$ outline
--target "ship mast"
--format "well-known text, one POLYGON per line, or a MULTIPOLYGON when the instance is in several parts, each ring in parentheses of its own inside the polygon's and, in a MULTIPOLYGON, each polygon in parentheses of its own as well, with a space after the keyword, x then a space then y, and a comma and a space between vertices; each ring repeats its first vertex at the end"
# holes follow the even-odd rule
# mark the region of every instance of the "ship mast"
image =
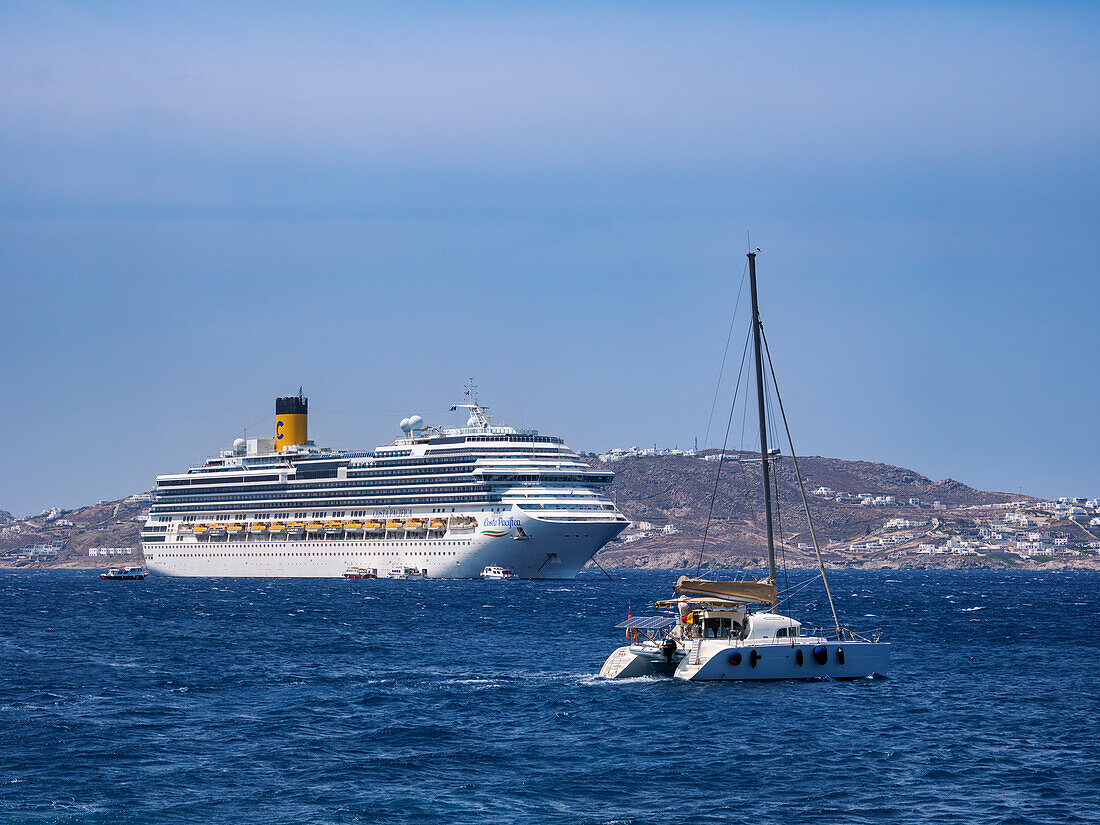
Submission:
POLYGON ((755 263, 757 254, 749 251, 748 256, 752 309, 752 318, 760 435, 760 445, 764 503, 766 518, 769 581, 773 583, 777 582, 770 483, 769 454, 767 443, 767 433, 761 339, 761 324, 759 314, 755 263))

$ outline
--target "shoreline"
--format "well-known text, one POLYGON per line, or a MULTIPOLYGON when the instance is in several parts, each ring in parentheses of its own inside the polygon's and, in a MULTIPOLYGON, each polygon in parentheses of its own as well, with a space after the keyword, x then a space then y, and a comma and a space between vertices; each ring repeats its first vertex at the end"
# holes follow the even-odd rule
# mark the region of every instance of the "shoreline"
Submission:
MULTIPOLYGON (((1053 558, 1040 561, 1025 559, 1015 563, 972 557, 948 558, 941 559, 914 558, 896 562, 871 561, 859 564, 839 564, 827 565, 827 571, 859 570, 863 571, 940 570, 996 570, 1045 571, 1080 570, 1100 571, 1100 558, 1053 558)), ((144 560, 129 560, 129 564, 93 565, 74 561, 48 565, 38 564, 14 564, 0 561, 0 571, 105 571, 111 567, 132 566, 144 566, 144 560)), ((601 569, 623 571, 676 571, 695 570, 694 565, 681 565, 641 564, 627 565, 603 563, 599 566, 590 561, 583 569, 587 571, 597 571, 601 569)), ((765 576, 767 568, 757 562, 741 563, 732 560, 727 564, 719 565, 711 563, 701 569, 700 574, 704 576, 722 571, 757 572, 765 576)), ((785 568, 790 571, 817 571, 816 565, 799 563, 785 568)), ((237 578, 233 577, 212 577, 217 578, 237 578)))

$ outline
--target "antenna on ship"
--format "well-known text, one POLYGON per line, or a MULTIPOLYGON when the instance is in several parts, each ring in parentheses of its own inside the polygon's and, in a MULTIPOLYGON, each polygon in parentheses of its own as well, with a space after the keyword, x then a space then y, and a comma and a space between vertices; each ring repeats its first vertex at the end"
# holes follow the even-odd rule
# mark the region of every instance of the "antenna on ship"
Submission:
POLYGON ((482 407, 478 400, 478 386, 471 376, 466 386, 464 395, 468 403, 451 405, 451 412, 460 409, 469 409, 471 414, 466 426, 488 428, 491 424, 491 417, 486 414, 487 407, 482 407))

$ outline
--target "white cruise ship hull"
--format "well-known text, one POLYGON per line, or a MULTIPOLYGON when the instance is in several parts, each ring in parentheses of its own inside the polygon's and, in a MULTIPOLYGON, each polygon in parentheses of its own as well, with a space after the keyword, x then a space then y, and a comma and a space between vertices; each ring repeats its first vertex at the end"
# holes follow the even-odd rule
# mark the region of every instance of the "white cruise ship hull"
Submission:
POLYGON ((381 574, 393 567, 405 566, 425 570, 428 578, 477 579, 486 566, 510 567, 521 579, 572 579, 598 551, 626 527, 625 521, 556 521, 536 518, 517 510, 506 517, 512 524, 504 535, 487 535, 478 531, 450 532, 441 536, 409 538, 267 539, 199 541, 188 535, 176 540, 173 524, 165 542, 143 546, 148 571, 157 575, 189 577, 298 577, 341 578, 349 567, 376 568, 381 574))

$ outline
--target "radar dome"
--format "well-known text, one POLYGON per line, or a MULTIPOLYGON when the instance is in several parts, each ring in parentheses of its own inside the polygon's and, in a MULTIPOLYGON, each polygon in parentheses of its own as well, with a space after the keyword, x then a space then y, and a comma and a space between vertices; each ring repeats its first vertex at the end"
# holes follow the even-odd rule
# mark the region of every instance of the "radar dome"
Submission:
POLYGON ((421 431, 424 427, 424 422, 421 416, 417 415, 414 415, 408 419, 411 430, 416 431, 421 431))
POLYGON ((403 418, 400 423, 400 429, 407 434, 412 428, 410 418, 403 418))
POLYGON ((233 443, 233 450, 236 455, 243 455, 246 450, 246 439, 238 437, 233 443))
POLYGON ((479 423, 475 417, 471 416, 467 422, 467 427, 474 427, 479 423))

